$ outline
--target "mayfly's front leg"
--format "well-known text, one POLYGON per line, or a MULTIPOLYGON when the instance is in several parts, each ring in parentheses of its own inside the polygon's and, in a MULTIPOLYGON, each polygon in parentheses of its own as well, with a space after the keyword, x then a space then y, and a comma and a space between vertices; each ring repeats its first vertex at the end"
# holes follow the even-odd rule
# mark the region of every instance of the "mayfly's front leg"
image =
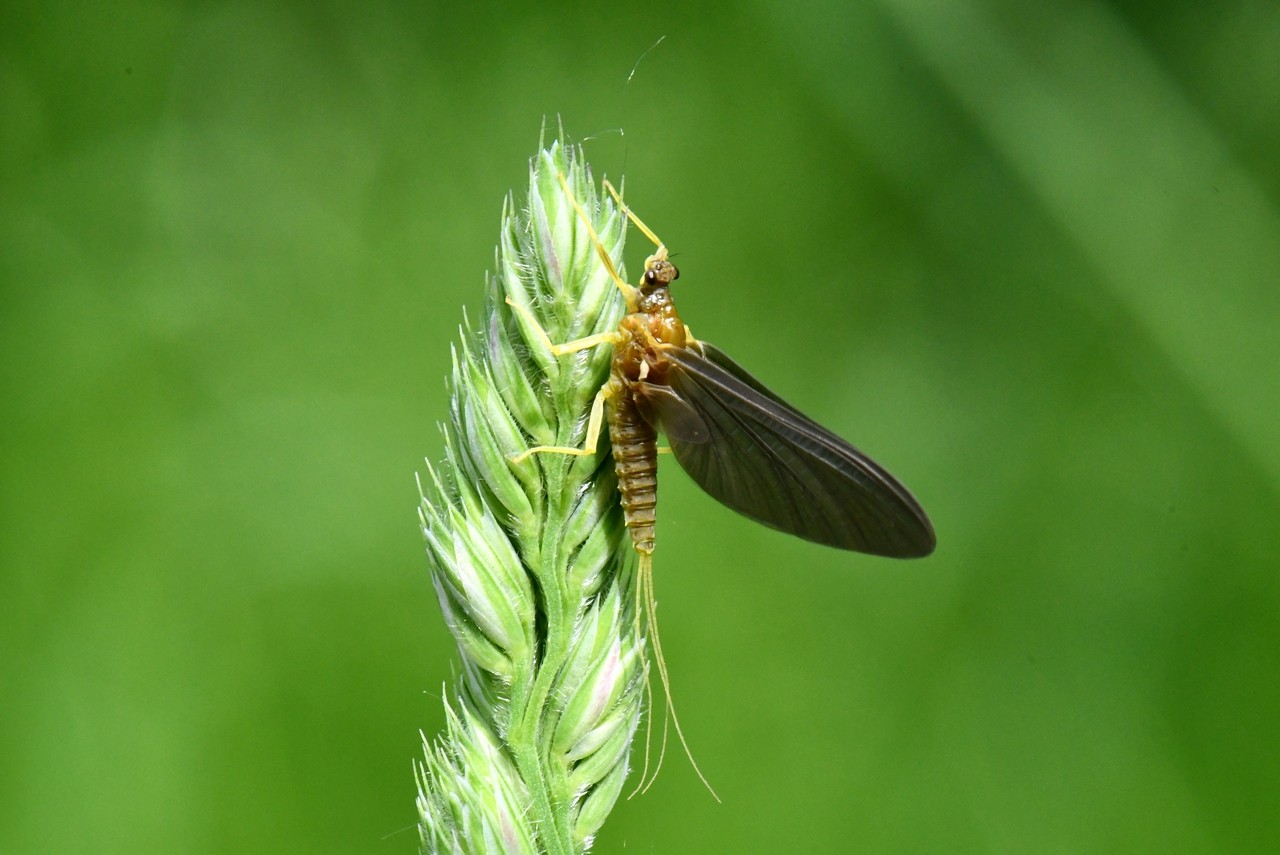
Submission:
MULTIPOLYGON (((602 182, 604 188, 614 199, 616 203, 631 223, 647 237, 656 247, 655 252, 645 260, 645 268, 647 272, 655 261, 664 261, 668 259, 668 250, 660 238, 631 210, 613 184, 606 179, 602 182)), ((684 328, 688 343, 697 344, 696 339, 686 324, 684 328)))
POLYGON ((621 195, 607 178, 603 183, 604 188, 609 192, 630 221, 657 247, 654 257, 665 259, 669 256, 665 245, 656 234, 642 221, 638 218, 624 201, 621 195))
MULTIPOLYGON (((566 196, 574 208, 588 233, 599 258, 608 273, 622 294, 626 303, 628 312, 635 312, 637 302, 637 290, 622 278, 601 241, 597 232, 590 219, 573 194, 563 173, 557 172, 557 178, 566 196)), ((612 187, 606 182, 606 186, 612 187)), ((616 190, 614 194, 617 199, 616 190)))
MULTIPOLYGON (((590 413, 584 446, 580 448, 557 446, 536 446, 508 458, 517 465, 534 453, 556 453, 574 456, 593 456, 597 452, 599 437, 603 423, 604 403, 611 393, 611 384, 606 383, 595 396, 590 413)), ((605 344, 615 344, 619 338, 619 332, 601 333, 561 344, 554 344, 532 314, 527 308, 515 303, 508 297, 505 301, 523 317, 531 330, 548 351, 557 356, 605 344)))

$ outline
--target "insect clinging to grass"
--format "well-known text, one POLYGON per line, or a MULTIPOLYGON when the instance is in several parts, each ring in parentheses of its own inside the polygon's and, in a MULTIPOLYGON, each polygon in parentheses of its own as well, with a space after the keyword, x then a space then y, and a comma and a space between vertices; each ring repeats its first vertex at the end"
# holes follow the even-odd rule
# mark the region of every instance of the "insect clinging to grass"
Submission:
POLYGON ((631 211, 608 180, 603 184, 632 223, 655 244, 637 287, 624 281, 562 174, 559 182, 588 231, 599 258, 624 297, 627 311, 616 330, 561 344, 553 344, 527 309, 513 304, 542 343, 556 356, 606 344, 614 347, 610 375, 592 403, 584 447, 536 446, 511 457, 515 464, 536 453, 595 455, 602 426, 607 424, 625 523, 639 558, 637 592, 645 612, 654 655, 678 736, 685 742, 670 699, 669 681, 656 630, 652 581, 659 431, 666 436, 675 459, 700 487, 723 504, 767 526, 836 548, 895 558, 923 557, 935 550, 935 534, 928 517, 910 492, 892 475, 852 445, 793 408, 712 344, 697 340, 679 316, 669 289, 680 275, 662 241, 631 211))

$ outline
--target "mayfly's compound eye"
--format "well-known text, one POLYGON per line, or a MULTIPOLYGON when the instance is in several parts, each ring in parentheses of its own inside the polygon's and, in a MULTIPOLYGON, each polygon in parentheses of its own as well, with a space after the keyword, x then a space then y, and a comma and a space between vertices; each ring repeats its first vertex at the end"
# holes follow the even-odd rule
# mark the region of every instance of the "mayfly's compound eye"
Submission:
POLYGON ((651 268, 646 270, 643 277, 646 285, 653 286, 657 284, 657 273, 651 268))

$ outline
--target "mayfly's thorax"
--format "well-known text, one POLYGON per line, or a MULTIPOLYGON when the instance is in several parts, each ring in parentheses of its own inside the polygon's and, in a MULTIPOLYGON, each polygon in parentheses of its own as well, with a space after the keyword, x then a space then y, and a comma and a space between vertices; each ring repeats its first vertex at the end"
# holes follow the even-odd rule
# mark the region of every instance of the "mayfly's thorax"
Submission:
POLYGON ((616 344, 613 364, 614 374, 629 384, 643 380, 651 383, 664 384, 669 364, 663 352, 666 347, 684 347, 686 343, 686 329, 665 287, 642 295, 638 303, 638 310, 623 317, 619 329, 621 340, 616 344))

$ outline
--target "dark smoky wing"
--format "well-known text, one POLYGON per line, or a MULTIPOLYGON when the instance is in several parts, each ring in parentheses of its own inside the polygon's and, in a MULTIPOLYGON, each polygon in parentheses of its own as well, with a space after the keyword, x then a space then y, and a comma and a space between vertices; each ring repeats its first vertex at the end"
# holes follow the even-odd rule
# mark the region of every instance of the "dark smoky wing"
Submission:
POLYGON ((656 429, 660 428, 671 441, 702 443, 710 440, 710 432, 698 411, 668 386, 639 381, 631 386, 636 402, 643 418, 656 429))
POLYGON ((821 544, 878 555, 903 558, 927 556, 935 547, 935 535, 927 516, 907 489, 874 461, 776 396, 717 348, 703 343, 690 348, 670 348, 664 353, 674 365, 667 378, 673 393, 699 413, 710 433, 709 441, 692 442, 668 435, 675 458, 696 482, 718 501, 761 523, 821 544))

